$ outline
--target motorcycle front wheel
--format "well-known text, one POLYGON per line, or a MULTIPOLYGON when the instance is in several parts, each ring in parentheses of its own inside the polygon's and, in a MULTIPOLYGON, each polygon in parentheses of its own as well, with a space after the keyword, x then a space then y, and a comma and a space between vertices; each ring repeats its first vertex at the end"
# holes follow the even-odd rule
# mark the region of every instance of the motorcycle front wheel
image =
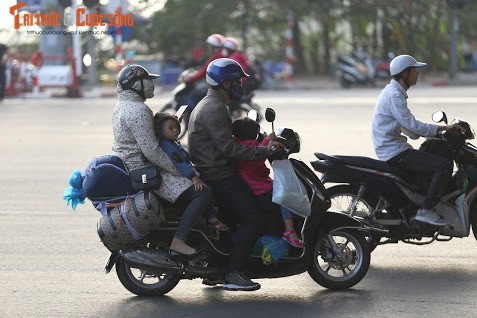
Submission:
POLYGON ((315 241, 314 247, 308 268, 308 272, 312 279, 320 285, 326 288, 336 290, 348 289, 361 281, 367 273, 370 263, 371 253, 369 245, 364 234, 355 231, 343 230, 333 232, 319 235, 315 241))
POLYGON ((130 292, 139 296, 161 296, 166 294, 172 290, 180 281, 180 276, 164 273, 160 273, 147 270, 139 269, 132 267, 126 263, 122 257, 118 259, 116 266, 116 273, 122 285, 130 292))

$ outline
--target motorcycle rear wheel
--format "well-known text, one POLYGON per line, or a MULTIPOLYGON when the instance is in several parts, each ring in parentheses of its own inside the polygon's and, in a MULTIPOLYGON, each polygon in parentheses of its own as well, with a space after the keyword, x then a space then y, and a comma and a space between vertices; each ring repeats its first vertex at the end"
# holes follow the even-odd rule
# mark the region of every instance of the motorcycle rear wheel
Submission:
POLYGON ((180 281, 180 276, 164 273, 160 273, 134 268, 127 264, 121 256, 116 263, 116 273, 122 285, 130 292, 139 296, 161 296, 166 294, 172 290, 180 281))
MULTIPOLYGON (((328 188, 327 191, 331 200, 331 204, 330 210, 350 214, 351 210, 351 205, 355 199, 358 193, 358 189, 356 187, 349 185, 338 185, 328 188)), ((361 197, 356 204, 356 208, 354 216, 360 217, 364 219, 370 218, 372 212, 378 201, 376 200, 366 193, 364 193, 361 197)))
MULTIPOLYGON (((354 201, 358 193, 358 189, 351 185, 338 185, 328 188, 327 191, 331 200, 331 206, 329 210, 350 214, 352 201, 354 201)), ((354 216, 362 218, 371 222, 371 214, 376 206, 377 204, 377 200, 367 193, 365 192, 358 201, 356 205, 356 209, 354 216)), ((372 252, 376 248, 382 237, 374 235, 367 238, 369 244, 372 252)))
POLYGON ((339 230, 330 234, 342 255, 341 260, 333 250, 327 239, 326 234, 319 235, 315 241, 313 252, 308 268, 308 272, 312 279, 320 285, 328 289, 339 290, 347 289, 359 283, 365 276, 369 268, 371 256, 371 251, 364 234, 355 231, 345 230, 339 230))

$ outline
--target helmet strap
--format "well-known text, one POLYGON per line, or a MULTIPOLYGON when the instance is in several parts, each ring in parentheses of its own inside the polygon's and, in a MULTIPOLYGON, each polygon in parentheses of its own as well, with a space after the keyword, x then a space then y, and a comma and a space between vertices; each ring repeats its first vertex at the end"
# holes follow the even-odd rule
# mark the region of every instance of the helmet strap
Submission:
POLYGON ((137 94, 144 100, 146 100, 144 92, 144 84, 142 78, 140 81, 141 85, 141 89, 139 90, 137 90, 131 87, 130 90, 134 91, 137 94))
POLYGON ((406 77, 401 77, 403 80, 404 85, 406 86, 406 90, 410 88, 410 84, 408 78, 410 71, 410 70, 408 67, 404 72, 406 73, 406 77))

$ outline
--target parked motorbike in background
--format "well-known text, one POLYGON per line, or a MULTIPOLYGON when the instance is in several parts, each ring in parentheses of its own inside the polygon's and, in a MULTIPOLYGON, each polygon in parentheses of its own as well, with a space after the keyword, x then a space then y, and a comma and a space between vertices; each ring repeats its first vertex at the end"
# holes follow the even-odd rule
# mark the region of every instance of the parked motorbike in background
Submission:
MULTIPOLYGON (((186 134, 188 129, 190 114, 195 106, 189 97, 192 90, 198 88, 206 92, 209 86, 205 81, 206 80, 196 82, 191 84, 187 84, 184 79, 193 75, 197 71, 193 69, 187 69, 182 72, 178 78, 178 85, 171 91, 172 99, 162 107, 159 111, 174 114, 178 111, 181 106, 186 105, 188 106, 182 117, 181 124, 181 131, 178 137, 179 140, 183 138, 186 134)), ((255 95, 255 91, 246 91, 244 96, 239 102, 231 102, 229 105, 229 111, 233 119, 241 118, 246 116, 249 110, 253 109, 260 114, 261 112, 260 106, 252 101, 252 100, 255 95)))
POLYGON ((370 58, 366 56, 359 57, 349 56, 345 56, 339 55, 337 58, 337 71, 336 73, 339 80, 340 84, 343 88, 348 88, 352 85, 359 84, 369 84, 374 86, 375 82, 375 78, 376 74, 374 66, 370 58))
MULTIPOLYGON (((370 260, 370 250, 366 240, 366 228, 357 220, 345 214, 328 211, 330 204, 329 198, 321 182, 309 167, 300 160, 289 158, 289 155, 300 152, 301 141, 298 134, 290 128, 283 128, 276 131, 277 141, 283 144, 285 151, 275 151, 272 160, 289 160, 297 176, 306 189, 311 207, 311 214, 306 218, 298 217, 296 225, 305 243, 305 249, 291 247, 287 255, 271 264, 265 264, 260 255, 249 255, 249 274, 252 279, 263 278, 275 278, 296 275, 307 271, 314 281, 322 286, 331 289, 344 289, 352 287, 362 280, 368 271, 370 260)), ((205 249, 205 252, 192 258, 170 256, 167 251, 178 224, 178 219, 184 207, 179 203, 171 204, 161 201, 166 221, 156 230, 147 235, 135 245, 133 249, 113 250, 106 267, 107 273, 116 265, 116 272, 122 285, 132 293, 143 296, 159 296, 169 292, 183 279, 206 278, 211 281, 223 278, 227 268, 229 254, 234 233, 224 232, 210 233, 205 226, 200 224, 193 228, 188 240, 196 250, 205 249)), ((274 111, 267 108, 266 120, 274 122, 274 111)), ((221 204, 218 202, 219 214, 221 204)))
POLYGON ((393 52, 389 52, 386 59, 382 59, 374 60, 373 63, 375 70, 376 76, 375 74, 376 79, 388 80, 391 78, 390 71, 390 63, 391 61, 395 56, 393 52))
MULTIPOLYGON (((446 226, 439 227, 415 221, 414 217, 425 196, 430 180, 429 176, 417 176, 395 168, 385 162, 365 157, 345 156, 332 156, 321 153, 315 153, 318 160, 311 163, 314 169, 323 174, 321 181, 325 184, 335 184, 327 189, 331 199, 333 209, 343 212, 366 223, 380 234, 369 237, 369 241, 372 249, 381 244, 402 242, 419 245, 429 244, 435 241, 447 241, 455 237, 467 237, 470 233, 470 225, 472 225, 474 234, 477 240, 477 147, 465 141, 474 138, 473 130, 466 121, 454 120, 465 129, 465 133, 452 131, 443 132, 438 138, 426 140, 421 146, 420 150, 442 155, 454 161, 457 168, 448 187, 436 207, 437 212, 452 223, 446 226)), ((433 114, 433 121, 447 123, 446 114, 440 111, 433 114)))

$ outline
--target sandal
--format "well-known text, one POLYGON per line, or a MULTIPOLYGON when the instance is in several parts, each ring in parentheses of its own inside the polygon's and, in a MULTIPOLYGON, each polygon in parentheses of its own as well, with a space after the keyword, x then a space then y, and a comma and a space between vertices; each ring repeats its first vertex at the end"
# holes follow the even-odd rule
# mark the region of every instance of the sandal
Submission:
POLYGON ((282 238, 288 242, 291 245, 298 248, 304 248, 305 246, 305 245, 302 240, 298 239, 294 239, 293 240, 292 235, 297 233, 293 230, 289 231, 287 231, 283 233, 282 238))
POLYGON ((218 219, 214 221, 207 221, 207 226, 212 229, 215 230, 223 232, 225 231, 229 231, 229 229, 227 225, 223 223, 219 220, 218 219))

